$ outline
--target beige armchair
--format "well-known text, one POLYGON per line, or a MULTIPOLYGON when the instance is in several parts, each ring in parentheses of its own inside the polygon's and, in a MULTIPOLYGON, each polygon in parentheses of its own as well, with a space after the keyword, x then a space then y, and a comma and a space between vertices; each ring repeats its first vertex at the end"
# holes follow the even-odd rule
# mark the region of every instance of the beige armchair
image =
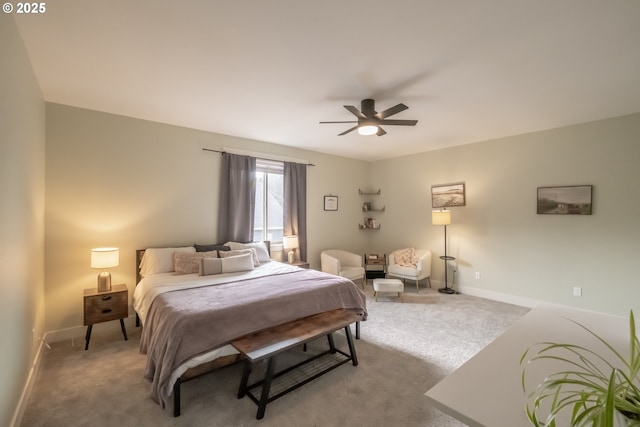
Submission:
POLYGON ((364 288, 364 281, 365 271, 363 265, 363 259, 360 255, 342 250, 334 249, 321 251, 321 269, 322 271, 347 278, 353 281, 360 280, 363 288, 364 288))
POLYGON ((429 250, 419 249, 415 249, 415 255, 416 261, 415 265, 398 264, 398 254, 400 250, 392 252, 388 257, 387 274, 388 277, 398 277, 396 278, 415 280, 417 292, 419 292, 419 280, 427 279, 428 287, 431 287, 430 281, 431 267, 431 253, 429 250))

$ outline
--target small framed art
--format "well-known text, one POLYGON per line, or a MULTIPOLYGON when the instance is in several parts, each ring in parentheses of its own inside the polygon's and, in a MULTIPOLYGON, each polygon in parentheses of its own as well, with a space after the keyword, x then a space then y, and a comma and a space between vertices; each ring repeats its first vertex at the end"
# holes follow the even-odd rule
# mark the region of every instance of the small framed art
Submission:
POLYGON ((456 183, 452 184, 434 185, 431 187, 432 203, 432 207, 435 208, 454 207, 459 206, 465 206, 466 200, 465 187, 465 183, 456 183))
POLYGON ((337 211, 338 209, 338 196, 334 196, 328 195, 330 196, 324 196, 324 210, 327 211, 337 211))
POLYGON ((577 186, 537 187, 537 214, 556 214, 565 215, 569 214, 578 215, 592 215, 592 185, 579 185, 577 186))

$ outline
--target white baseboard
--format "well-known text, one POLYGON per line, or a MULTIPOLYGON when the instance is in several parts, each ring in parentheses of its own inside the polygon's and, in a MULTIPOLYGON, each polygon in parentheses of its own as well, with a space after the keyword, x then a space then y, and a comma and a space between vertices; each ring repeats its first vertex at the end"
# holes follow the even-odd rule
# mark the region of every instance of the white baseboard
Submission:
POLYGON ((11 427, 20 427, 28 399, 31 394, 33 388, 40 368, 42 358, 43 348, 45 344, 44 341, 40 341, 36 351, 36 354, 33 362, 29 370, 29 373, 27 379, 10 424, 11 427))
POLYGON ((546 304, 546 302, 542 301, 518 296, 500 293, 501 292, 490 291, 483 289, 473 287, 461 286, 456 288, 460 293, 492 300, 517 305, 532 308, 542 304, 546 304))
MULTIPOLYGON (((46 342, 49 343, 59 342, 69 340, 73 341, 79 339, 84 340, 86 332, 86 326, 76 326, 74 327, 47 332, 44 337, 46 342)), ((99 333, 102 331, 120 331, 120 323, 117 321, 111 321, 94 325, 92 334, 99 333)), ((126 329, 135 327, 135 314, 124 319, 126 329)))

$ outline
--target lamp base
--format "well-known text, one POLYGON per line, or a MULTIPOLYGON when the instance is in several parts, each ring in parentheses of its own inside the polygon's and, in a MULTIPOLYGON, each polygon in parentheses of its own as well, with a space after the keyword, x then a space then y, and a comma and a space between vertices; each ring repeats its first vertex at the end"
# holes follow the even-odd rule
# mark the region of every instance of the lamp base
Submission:
POLYGON ((98 292, 106 292, 111 291, 112 287, 111 286, 111 275, 109 272, 103 271, 98 276, 98 292))
POLYGON ((457 292, 454 289, 450 288, 446 287, 448 288, 442 288, 438 289, 438 292, 448 294, 454 294, 457 292))

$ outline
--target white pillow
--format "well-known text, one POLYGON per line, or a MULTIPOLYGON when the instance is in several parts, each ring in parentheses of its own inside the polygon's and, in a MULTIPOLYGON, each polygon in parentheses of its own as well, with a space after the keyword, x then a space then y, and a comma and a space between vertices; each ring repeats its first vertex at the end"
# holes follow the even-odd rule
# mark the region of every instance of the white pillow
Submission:
POLYGON ((232 242, 228 242, 224 244, 234 250, 253 248, 256 250, 258 261, 261 263, 263 263, 271 261, 270 257, 269 252, 264 242, 260 241, 261 242, 244 243, 232 242))
POLYGON ((195 253, 195 249, 192 245, 187 247, 165 248, 149 248, 145 250, 140 266, 140 275, 145 276, 155 274, 173 272, 174 270, 174 265, 173 252, 188 252, 195 253))
POLYGON ((257 255, 255 248, 247 248, 245 249, 241 249, 226 251, 219 251, 220 258, 226 258, 234 256, 242 255, 247 254, 251 254, 254 267, 260 266, 260 262, 257 255))
POLYGON ((248 253, 247 254, 234 256, 226 258, 221 258, 222 264, 222 273, 227 273, 253 270, 254 266, 252 258, 252 254, 248 253))
POLYGON ((201 258, 200 260, 199 275, 202 276, 218 274, 222 274, 222 259, 218 258, 201 258))

